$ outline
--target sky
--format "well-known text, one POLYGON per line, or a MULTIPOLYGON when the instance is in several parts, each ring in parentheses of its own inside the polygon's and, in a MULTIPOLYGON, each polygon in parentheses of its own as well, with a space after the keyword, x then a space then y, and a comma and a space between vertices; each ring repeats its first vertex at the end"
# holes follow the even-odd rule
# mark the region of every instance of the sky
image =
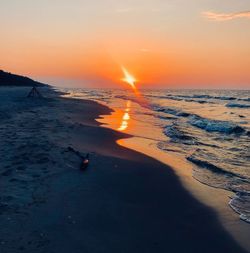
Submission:
POLYGON ((118 0, 9 0, 0 2, 0 69, 11 72, 29 76, 35 79, 54 85, 68 87, 122 87, 126 85, 120 80, 123 78, 122 65, 138 80, 137 86, 141 88, 204 88, 218 89, 222 88, 237 89, 250 89, 250 0, 118 0))

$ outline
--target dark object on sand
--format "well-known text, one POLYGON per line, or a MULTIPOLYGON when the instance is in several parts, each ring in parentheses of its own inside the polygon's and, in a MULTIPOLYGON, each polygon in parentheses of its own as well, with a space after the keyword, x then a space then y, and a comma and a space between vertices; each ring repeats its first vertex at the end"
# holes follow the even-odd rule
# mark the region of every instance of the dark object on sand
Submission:
POLYGON ((80 157, 82 161, 81 164, 80 169, 83 170, 87 169, 87 168, 89 164, 89 154, 86 154, 86 156, 84 156, 78 151, 77 151, 71 147, 68 147, 68 150, 74 153, 79 157, 80 157))
POLYGON ((81 166, 81 170, 83 170, 87 169, 87 168, 89 164, 89 155, 88 153, 82 161, 81 166))
POLYGON ((41 94, 36 87, 33 87, 29 93, 27 97, 37 97, 41 98, 43 96, 41 94))

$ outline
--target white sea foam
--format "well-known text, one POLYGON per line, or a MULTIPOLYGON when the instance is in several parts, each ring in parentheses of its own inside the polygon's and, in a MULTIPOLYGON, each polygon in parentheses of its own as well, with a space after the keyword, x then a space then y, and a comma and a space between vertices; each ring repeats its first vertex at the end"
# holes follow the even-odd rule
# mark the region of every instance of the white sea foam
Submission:
POLYGON ((236 133, 242 133, 245 131, 243 127, 239 126, 234 123, 226 121, 214 120, 209 119, 200 117, 196 115, 194 115, 190 118, 189 123, 192 125, 200 128, 205 130, 209 132, 217 132, 229 134, 236 133))

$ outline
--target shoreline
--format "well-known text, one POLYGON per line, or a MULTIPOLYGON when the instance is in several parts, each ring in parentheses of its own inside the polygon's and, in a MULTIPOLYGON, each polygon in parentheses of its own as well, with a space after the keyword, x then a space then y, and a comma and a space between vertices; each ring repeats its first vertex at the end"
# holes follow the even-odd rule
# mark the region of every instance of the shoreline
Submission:
POLYGON ((91 252, 193 252, 245 252, 221 226, 214 211, 198 201, 185 189, 175 172, 171 167, 138 152, 120 146, 115 142, 129 136, 100 126, 96 119, 102 115, 110 113, 109 109, 92 101, 61 98, 57 97, 33 103, 24 98, 22 92, 15 95, 13 101, 8 102, 12 109, 18 108, 18 112, 5 111, 12 116, 1 123, 1 137, 4 143, 0 155, 12 151, 18 164, 13 164, 13 156, 1 162, 1 166, 12 170, 11 174, 6 173, 4 179, 5 188, 0 190, 8 189, 9 198, 5 198, 6 209, 1 207, 0 219, 3 226, 0 230, 1 248, 3 253, 13 253, 22 250, 29 253, 38 248, 38 252, 79 252, 83 250, 91 252), (67 151, 67 146, 71 146, 83 153, 90 153, 91 161, 90 168, 85 172, 79 172, 79 159, 67 151), (22 188, 24 199, 15 195, 22 188), (29 157, 24 157, 28 151, 29 157))
POLYGON ((159 149, 157 153, 157 151, 145 142, 144 146, 141 145, 136 141, 137 137, 133 137, 130 139, 121 139, 116 142, 123 147, 129 148, 135 150, 155 159, 171 167, 171 168, 179 179, 180 179, 184 188, 195 198, 202 203, 215 211, 219 218, 220 222, 229 233, 243 246, 248 250, 250 247, 250 243, 248 239, 248 236, 250 232, 250 227, 248 222, 241 220, 238 213, 229 205, 230 201, 234 195, 234 193, 230 191, 223 189, 210 186, 205 184, 194 178, 192 174, 193 172, 192 164, 187 163, 182 167, 177 165, 179 161, 179 163, 183 165, 183 161, 181 161, 181 158, 175 157, 173 155, 169 155, 159 149))
MULTIPOLYGON (((247 236, 250 234, 250 229, 249 222, 241 219, 239 213, 230 206, 230 202, 233 198, 235 194, 234 192, 224 189, 206 184, 193 177, 193 164, 185 160, 180 156, 164 152, 157 147, 157 140, 131 134, 128 138, 117 140, 117 144, 123 147, 125 147, 141 153, 159 161, 166 165, 171 167, 171 168, 181 181, 186 190, 195 198, 206 206, 212 208, 217 214, 221 223, 224 227, 244 248, 249 249, 250 247, 250 243, 247 236)), ((101 126, 105 128, 116 130, 117 123, 115 117, 118 113, 110 107, 112 111, 112 115, 104 115, 97 121, 102 124, 101 126)), ((98 104, 108 106, 103 103, 96 101, 98 104)), ((134 124, 130 122, 133 126, 134 124)))
MULTIPOLYGON (((176 175, 181 181, 184 188, 197 200, 215 211, 219 218, 221 224, 237 241, 241 245, 246 249, 250 249, 250 243, 248 239, 248 236, 250 232, 250 228, 249 223, 240 219, 239 214, 228 204, 234 195, 232 191, 214 187, 203 183, 193 177, 193 164, 183 159, 177 155, 171 154, 167 154, 163 151, 158 149, 153 143, 154 139, 150 139, 136 135, 128 134, 129 136, 124 139, 120 139, 116 141, 118 145, 128 148, 141 153, 159 161, 168 166, 170 166, 176 175)), ((101 117, 96 120, 100 122, 102 127, 115 130, 116 132, 117 122, 116 115, 120 117, 118 112, 104 103, 97 100, 96 102, 102 106, 108 107, 112 111, 111 115, 101 115, 101 117)), ((121 133, 124 131, 117 131, 121 133)), ((130 122, 133 126, 134 124, 130 122)))

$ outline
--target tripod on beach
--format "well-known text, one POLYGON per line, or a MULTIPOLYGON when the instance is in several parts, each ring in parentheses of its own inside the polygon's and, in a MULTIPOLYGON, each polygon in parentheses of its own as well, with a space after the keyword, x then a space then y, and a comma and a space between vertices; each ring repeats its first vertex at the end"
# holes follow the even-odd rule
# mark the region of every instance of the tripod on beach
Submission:
POLYGON ((41 94, 35 86, 33 86, 33 87, 27 96, 28 97, 37 97, 41 98, 43 96, 41 94))

